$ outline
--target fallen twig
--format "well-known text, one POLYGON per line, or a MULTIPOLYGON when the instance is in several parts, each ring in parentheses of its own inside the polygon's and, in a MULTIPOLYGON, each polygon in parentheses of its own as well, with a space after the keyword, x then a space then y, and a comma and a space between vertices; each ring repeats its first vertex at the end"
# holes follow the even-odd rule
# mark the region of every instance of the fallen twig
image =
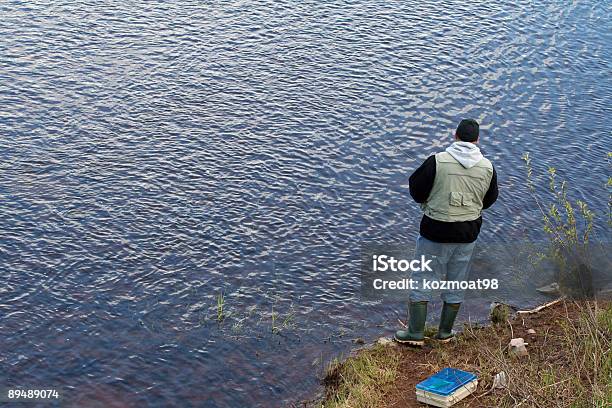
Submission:
POLYGON ((544 309, 554 305, 560 302, 565 299, 565 295, 555 300, 542 305, 530 310, 518 311, 517 310, 517 314, 531 314, 536 313, 544 309))

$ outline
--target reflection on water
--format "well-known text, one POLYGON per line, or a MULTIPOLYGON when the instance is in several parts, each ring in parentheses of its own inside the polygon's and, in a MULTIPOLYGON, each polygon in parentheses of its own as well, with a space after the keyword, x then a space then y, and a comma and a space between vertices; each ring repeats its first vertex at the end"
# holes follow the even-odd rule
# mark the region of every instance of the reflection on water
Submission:
MULTIPOLYGON (((0 5, 0 198, 0 267, 5 282, 0 288, 0 383, 8 385, 37 384, 65 389, 67 406, 85 406, 95 400, 106 406, 274 406, 310 396, 316 389, 322 361, 351 347, 353 337, 372 338, 395 327, 405 307, 396 301, 380 304, 359 300, 359 253, 361 242, 410 242, 416 237, 420 212, 407 193, 407 176, 422 160, 445 145, 459 118, 474 117, 482 123, 483 149, 495 164, 500 178, 501 200, 486 215, 482 243, 515 241, 540 234, 534 226, 540 219, 524 185, 521 155, 530 150, 536 172, 552 163, 599 212, 605 209, 605 155, 609 147, 610 66, 609 10, 604 2, 437 2, 395 1, 343 2, 250 1, 236 2, 34 2, 7 1, 0 5), (217 301, 223 294, 223 319, 219 323, 217 301)), ((483 318, 491 301, 520 299, 511 289, 471 302, 461 317, 483 318)), ((502 264, 494 266, 499 277, 509 276, 502 264)))

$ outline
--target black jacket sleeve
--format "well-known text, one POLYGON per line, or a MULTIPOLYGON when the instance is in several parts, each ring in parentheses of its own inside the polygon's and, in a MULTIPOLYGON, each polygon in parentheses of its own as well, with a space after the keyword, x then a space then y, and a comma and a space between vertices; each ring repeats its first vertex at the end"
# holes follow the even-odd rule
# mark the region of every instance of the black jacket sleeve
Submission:
POLYGON ((410 194, 417 203, 422 203, 427 200, 433 186, 436 173, 436 164, 435 155, 428 157, 422 165, 413 172, 409 179, 409 186, 410 194))
POLYGON ((497 200, 498 196, 498 192, 497 177, 495 168, 493 166, 493 173, 489 188, 485 195, 483 199, 483 209, 486 209, 492 206, 493 203, 497 200))

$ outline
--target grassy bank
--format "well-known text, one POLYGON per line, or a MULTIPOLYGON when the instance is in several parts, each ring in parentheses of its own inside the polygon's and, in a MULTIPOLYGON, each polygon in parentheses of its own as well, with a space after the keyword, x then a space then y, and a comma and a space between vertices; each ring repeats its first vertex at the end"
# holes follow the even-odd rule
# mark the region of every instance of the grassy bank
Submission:
POLYGON ((423 350, 397 345, 377 345, 359 350, 347 359, 331 362, 324 380, 325 398, 316 406, 330 408, 414 407, 425 406, 416 402, 415 385, 430 375, 445 367, 453 367, 477 373, 480 383, 475 393, 456 406, 463 407, 612 407, 612 356, 609 351, 612 338, 612 303, 563 301, 536 313, 519 315, 502 323, 484 327, 465 326, 454 342, 442 346, 429 341, 423 350), (507 344, 512 337, 523 337, 528 344, 529 355, 525 357, 511 357, 507 352, 507 344), (506 387, 492 389, 493 376, 502 371, 506 373, 509 380, 506 387), (535 330, 534 334, 528 333, 530 329, 535 330))

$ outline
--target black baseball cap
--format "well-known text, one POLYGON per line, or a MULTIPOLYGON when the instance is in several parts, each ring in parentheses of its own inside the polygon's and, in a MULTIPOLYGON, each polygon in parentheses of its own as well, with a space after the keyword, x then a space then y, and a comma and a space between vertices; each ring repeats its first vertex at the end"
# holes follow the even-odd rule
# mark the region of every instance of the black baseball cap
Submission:
POLYGON ((477 121, 473 119, 462 119, 457 128, 456 133, 457 137, 462 141, 469 142, 474 142, 478 140, 479 134, 479 125, 477 121))

